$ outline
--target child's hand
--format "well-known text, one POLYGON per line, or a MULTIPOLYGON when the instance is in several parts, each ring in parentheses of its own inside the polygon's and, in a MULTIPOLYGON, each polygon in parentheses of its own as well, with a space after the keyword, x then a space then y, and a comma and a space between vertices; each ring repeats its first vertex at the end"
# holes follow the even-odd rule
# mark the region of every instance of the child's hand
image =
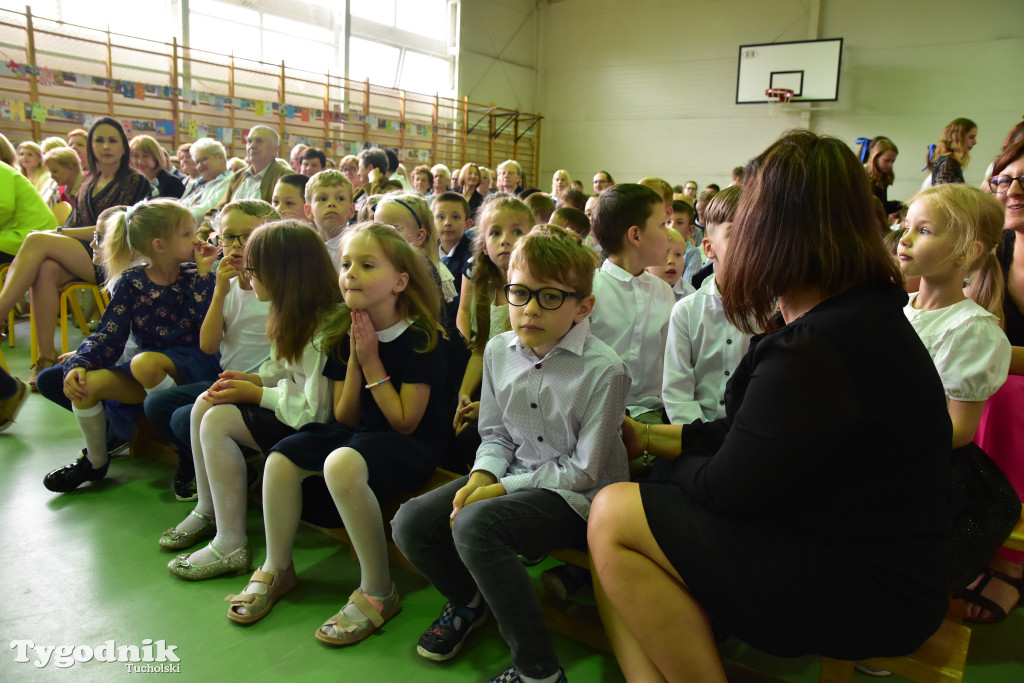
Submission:
POLYGON ((68 352, 60 355, 57 359, 56 364, 58 365, 62 365, 76 354, 76 351, 68 351, 68 352))
POLYGON ((376 332, 367 312, 362 310, 352 310, 351 315, 352 324, 350 332, 351 342, 357 361, 361 367, 366 367, 368 363, 379 360, 378 343, 376 332))
POLYGON ((80 401, 86 399, 88 395, 86 381, 86 369, 82 367, 75 367, 70 370, 65 377, 64 382, 64 393, 67 398, 72 401, 80 401))
POLYGON ((249 382, 258 387, 262 387, 262 378, 257 374, 253 374, 236 371, 227 370, 218 374, 219 378, 227 380, 240 380, 249 382))
POLYGON ((469 503, 504 494, 504 488, 497 481, 494 475, 489 472, 479 470, 473 472, 465 485, 457 491, 453 501, 453 510, 450 516, 450 523, 453 523, 459 511, 469 503), (480 494, 473 499, 473 495, 482 488, 489 488, 493 485, 501 488, 500 492, 495 491, 490 495, 480 494))
POLYGON ((469 397, 460 393, 459 404, 454 421, 455 435, 457 436, 463 432, 471 423, 478 421, 480 401, 471 401, 469 397))
POLYGON ((204 242, 198 242, 194 243, 193 254, 198 273, 202 275, 209 273, 212 269, 212 265, 216 259, 218 254, 218 249, 214 246, 204 242))
POLYGON ((202 395, 205 400, 215 405, 228 404, 259 404, 262 397, 262 388, 244 380, 229 380, 221 379, 216 382, 202 395))
POLYGON ((222 259, 217 267, 216 276, 215 294, 220 295, 224 295, 229 291, 231 279, 239 275, 239 273, 232 263, 227 259, 222 259))

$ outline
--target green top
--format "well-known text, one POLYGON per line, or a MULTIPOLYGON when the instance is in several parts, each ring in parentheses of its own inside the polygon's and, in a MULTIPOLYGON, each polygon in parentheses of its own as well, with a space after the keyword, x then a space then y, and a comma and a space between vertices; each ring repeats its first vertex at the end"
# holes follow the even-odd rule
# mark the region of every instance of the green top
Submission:
POLYGON ((57 224, 55 216, 28 180, 16 170, 5 163, 0 162, 0 252, 16 255, 28 232, 36 230, 52 230, 57 224))

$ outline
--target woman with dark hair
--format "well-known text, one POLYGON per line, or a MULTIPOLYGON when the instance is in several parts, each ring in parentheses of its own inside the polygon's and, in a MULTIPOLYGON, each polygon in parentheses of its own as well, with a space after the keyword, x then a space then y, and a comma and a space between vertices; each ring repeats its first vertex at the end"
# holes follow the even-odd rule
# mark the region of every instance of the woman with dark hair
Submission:
MULTIPOLYGON (((87 155, 89 171, 79 190, 77 206, 65 228, 30 233, 25 239, 12 263, 0 295, 0 321, 6 321, 8 313, 28 290, 37 330, 38 354, 35 364, 36 373, 56 364, 57 353, 53 342, 55 323, 58 313, 60 287, 76 280, 101 285, 105 279, 102 269, 93 263, 90 242, 93 238, 96 219, 103 210, 112 206, 131 205, 150 197, 151 185, 146 178, 129 167, 129 144, 121 124, 111 117, 100 117, 90 128, 87 139, 87 155)), ((0 322, 0 331, 6 328, 6 322, 0 322)), ((34 383, 35 375, 28 382, 34 383)))
POLYGON ((894 180, 893 165, 899 153, 897 147, 888 137, 878 136, 868 142, 868 154, 865 168, 871 182, 872 191, 882 204, 886 215, 891 218, 897 218, 902 207, 902 203, 898 201, 889 201, 887 197, 888 188, 893 185, 894 180))
POLYGON ((951 432, 943 390, 933 363, 901 309, 907 302, 899 269, 879 238, 868 179, 855 155, 841 140, 791 130, 748 165, 723 275, 722 300, 727 317, 743 331, 769 330, 752 344, 727 386, 725 418, 710 423, 652 426, 626 421, 623 432, 629 454, 657 457, 650 483, 615 483, 597 494, 587 532, 596 575, 598 605, 627 680, 725 680, 712 629, 730 632, 759 649, 783 657, 814 653, 846 660, 911 653, 939 627, 948 606, 948 542, 951 432))
MULTIPOLYGON (((1010 373, 1005 384, 988 400, 974 441, 998 464, 1020 497, 1024 498, 1024 422, 1020 418, 1024 403, 1024 238, 1020 237, 1024 230, 1024 138, 1009 146, 994 162, 992 176, 987 181, 988 188, 1005 208, 1003 240, 996 252, 1004 277, 1003 314, 1006 334, 1011 346, 1010 373)), ((1023 568, 1024 552, 1001 549, 991 559, 979 577, 959 596, 968 602, 965 618, 977 621, 1000 621, 1021 602, 1024 595, 1023 568)), ((986 286, 986 282, 970 282, 972 288, 986 286)))

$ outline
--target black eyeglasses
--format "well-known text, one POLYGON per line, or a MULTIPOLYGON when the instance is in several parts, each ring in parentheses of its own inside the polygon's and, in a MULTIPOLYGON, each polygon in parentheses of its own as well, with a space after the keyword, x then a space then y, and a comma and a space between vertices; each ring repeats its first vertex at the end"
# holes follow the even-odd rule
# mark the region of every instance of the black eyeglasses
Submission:
POLYGON ((508 303, 513 306, 520 307, 526 306, 534 296, 543 310, 558 310, 563 304, 567 297, 582 298, 582 295, 552 287, 546 287, 535 290, 516 284, 505 284, 504 290, 508 303))
POLYGON ((1024 174, 1021 175, 1017 177, 1009 176, 995 176, 989 179, 988 182, 991 191, 997 194, 1006 194, 1010 189, 1014 180, 1018 182, 1024 190, 1024 174))
POLYGON ((213 239, 217 246, 225 247, 237 242, 241 246, 245 245, 249 236, 248 234, 217 234, 213 239))

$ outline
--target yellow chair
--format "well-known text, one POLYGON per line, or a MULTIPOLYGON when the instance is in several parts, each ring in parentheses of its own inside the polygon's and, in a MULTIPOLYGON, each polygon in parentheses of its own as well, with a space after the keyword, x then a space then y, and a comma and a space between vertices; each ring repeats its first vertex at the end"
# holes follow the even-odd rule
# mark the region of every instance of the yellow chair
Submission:
POLYGON ((1022 510, 1022 516, 1012 531, 1008 539, 1003 543, 1003 547, 1024 552, 1024 510, 1022 510))
POLYGON ((57 221, 58 225, 63 226, 67 221, 73 210, 71 206, 68 202, 59 202, 53 206, 51 210, 57 221))
POLYGON ((5 372, 9 372, 9 370, 4 358, 2 351, 1 349, 0 352, 0 367, 2 367, 5 372))
MULTIPOLYGON (((67 353, 69 349, 68 336, 68 306, 70 306, 77 325, 87 334, 89 327, 82 308, 77 296, 77 292, 82 291, 90 292, 94 298, 99 314, 102 315, 109 301, 109 297, 107 293, 96 285, 84 282, 73 282, 64 286, 60 292, 59 310, 61 333, 61 353, 67 353)), ((37 359, 38 346, 34 311, 31 317, 31 336, 30 353, 34 363, 37 359)))
MULTIPOLYGON (((15 342, 14 328, 15 322, 15 318, 14 309, 12 308, 7 317, 7 330, 9 346, 14 348, 15 342)), ((11 264, 3 264, 0 268, 0 287, 1 289, 6 277, 11 264)))

